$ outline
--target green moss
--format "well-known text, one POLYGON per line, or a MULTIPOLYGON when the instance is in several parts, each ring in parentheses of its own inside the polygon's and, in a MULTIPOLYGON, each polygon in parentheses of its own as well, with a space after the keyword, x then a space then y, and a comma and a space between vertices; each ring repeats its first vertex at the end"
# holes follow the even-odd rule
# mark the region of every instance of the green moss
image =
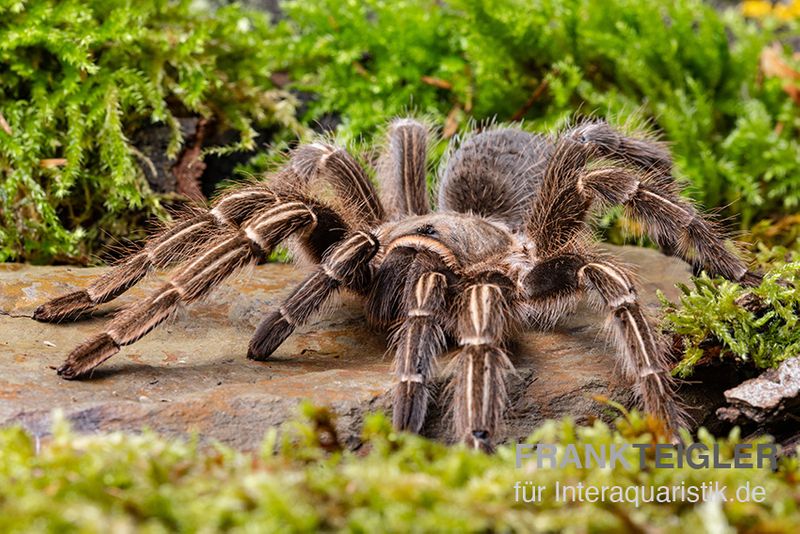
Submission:
MULTIPOLYGON (((149 433, 78 436, 60 424, 38 451, 36 442, 20 428, 0 429, 0 530, 5 532, 142 530, 148 532, 179 531, 307 532, 321 530, 343 530, 353 532, 411 531, 529 531, 616 532, 658 524, 667 532, 699 531, 713 527, 755 531, 788 532, 799 525, 798 496, 800 465, 795 457, 782 457, 778 469, 654 469, 651 461, 645 470, 616 467, 612 469, 516 469, 514 449, 506 445, 490 456, 392 431, 388 420, 380 414, 366 419, 363 445, 357 453, 339 451, 329 434, 329 416, 324 410, 305 408, 314 421, 295 424, 279 441, 270 431, 261 453, 243 454, 222 446, 200 447, 194 442, 168 441, 149 433), (766 488, 766 502, 728 502, 715 504, 669 503, 644 503, 639 507, 607 503, 558 503, 551 497, 556 480, 564 484, 621 485, 698 485, 706 481, 727 485, 729 494, 745 483, 766 488), (547 488, 541 503, 514 502, 514 483, 529 480, 547 488)), ((616 431, 599 422, 580 428, 568 421, 548 421, 529 438, 529 442, 603 445, 653 442, 660 430, 657 424, 634 413, 619 421, 616 431)), ((731 458, 733 445, 742 442, 737 432, 718 440, 701 430, 698 441, 707 445, 718 443, 725 458, 731 458)))
MULTIPOLYGON (((800 202, 800 110, 784 88, 785 80, 760 72, 760 57, 765 48, 796 35, 799 22, 748 21, 736 11, 720 11, 697 0, 524 1, 518 0, 283 1, 285 17, 272 26, 266 15, 231 5, 212 12, 192 1, 10 0, 0 2, 0 109, 13 133, 0 132, 0 260, 86 261, 102 241, 142 238, 143 220, 153 215, 164 216, 160 197, 148 189, 129 141, 134 131, 155 123, 172 127, 171 155, 180 150, 175 117, 208 116, 240 133, 238 141, 221 151, 254 146, 254 125, 276 124, 278 132, 270 154, 260 157, 249 170, 271 167, 291 140, 306 133, 308 125, 338 119, 340 140, 372 144, 387 119, 410 111, 431 118, 448 136, 468 127, 470 121, 523 119, 528 128, 539 130, 561 125, 576 114, 598 114, 622 125, 645 121, 671 144, 679 177, 689 184, 687 194, 707 208, 718 208, 744 229, 763 219, 795 213, 800 202), (301 90, 302 126, 294 118, 296 99, 283 90, 301 90), (272 79, 289 82, 278 91, 272 79), (43 161, 63 160, 63 164, 41 166, 43 161)), ((616 214, 601 222, 605 237, 618 242, 626 239, 616 214)), ((799 68, 787 47, 782 53, 788 69, 799 68)))
POLYGON ((292 75, 295 87, 315 93, 304 117, 311 122, 331 114, 341 116, 340 132, 346 140, 372 136, 388 116, 401 114, 410 108, 432 118, 451 134, 471 119, 507 121, 519 117, 535 130, 561 125, 576 113, 596 113, 623 124, 634 118, 648 120, 671 143, 679 175, 690 183, 690 195, 708 208, 723 208, 745 227, 762 218, 797 210, 800 186, 800 110, 782 88, 783 80, 761 75, 759 64, 760 53, 775 40, 796 34, 796 22, 784 27, 746 21, 737 11, 722 12, 698 0, 612 0, 608 3, 583 0, 529 2, 521 0, 420 0, 347 2, 325 0, 318 2, 291 1, 283 4, 288 17, 279 25, 270 44, 280 65, 292 75))
MULTIPOLYGON (((697 362, 712 349, 718 349, 720 358, 732 358, 736 361, 757 369, 773 368, 787 358, 800 354, 800 289, 799 285, 800 261, 776 262, 758 287, 746 288, 723 279, 710 279, 705 276, 693 280, 694 287, 681 286, 680 305, 673 304, 660 295, 665 311, 665 329, 681 336, 684 349, 684 358, 673 371, 680 376, 689 376, 697 362)), ((782 248, 777 248, 763 254, 773 260, 794 258, 791 253, 782 248)))
POLYGON ((231 128, 240 134, 237 142, 219 150, 254 148, 255 126, 274 123, 295 129, 293 100, 275 89, 270 79, 269 58, 260 44, 272 33, 267 15, 231 6, 208 13, 191 7, 192 1, 65 0, 4 1, 0 5, 0 111, 11 128, 0 133, 0 260, 83 261, 101 239, 134 238, 148 215, 164 215, 159 198, 149 188, 129 139, 135 131, 152 124, 163 124, 172 129, 168 152, 172 157, 180 151, 181 138, 176 117, 192 116, 213 119, 222 130, 231 128))

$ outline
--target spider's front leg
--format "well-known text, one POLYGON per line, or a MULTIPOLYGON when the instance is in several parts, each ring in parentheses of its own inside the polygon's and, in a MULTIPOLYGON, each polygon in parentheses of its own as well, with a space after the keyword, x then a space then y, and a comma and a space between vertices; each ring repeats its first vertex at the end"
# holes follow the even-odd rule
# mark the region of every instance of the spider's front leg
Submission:
POLYGON ((334 247, 311 275, 298 286, 294 290, 278 309, 269 314, 259 325, 249 345, 248 358, 261 361, 266 360, 294 330, 298 326, 305 324, 311 316, 315 312, 337 291, 343 287, 362 294, 367 290, 371 277, 370 262, 379 249, 379 241, 372 233, 364 231, 356 231, 334 247))
POLYGON ((383 209, 365 172, 354 158, 344 150, 327 144, 317 143, 298 147, 285 167, 273 177, 270 183, 255 184, 225 193, 216 201, 211 210, 195 208, 193 214, 147 242, 142 249, 97 279, 88 287, 54 299, 38 307, 33 316, 37 321, 52 322, 75 319, 86 314, 99 305, 115 299, 136 284, 151 270, 168 267, 194 259, 205 249, 197 244, 208 242, 214 236, 238 231, 255 214, 290 200, 301 201, 319 207, 318 219, 319 229, 302 244, 314 261, 321 261, 321 257, 328 247, 343 237, 349 225, 360 226, 377 224, 384 216, 383 209), (316 180, 321 180, 331 185, 348 209, 343 217, 313 201, 304 191, 316 180))
POLYGON ((577 274, 580 284, 599 296, 602 305, 610 314, 618 348, 622 357, 625 378, 634 385, 637 396, 641 401, 646 411, 660 417, 673 432, 687 425, 687 416, 675 394, 675 384, 670 372, 666 348, 641 306, 634 286, 628 274, 616 264, 608 261, 592 261, 580 268, 577 274))
POLYGON ((238 227, 242 220, 256 209, 274 205, 277 200, 273 192, 262 184, 241 189, 221 199, 212 210, 194 210, 194 214, 172 226, 148 241, 143 248, 93 281, 88 287, 53 299, 41 305, 34 311, 33 319, 44 322, 55 322, 78 319, 100 305, 113 300, 135 285, 153 269, 166 268, 180 261, 189 261, 204 250, 196 244, 207 240, 208 236, 226 232, 230 226, 238 227))
POLYGON ((107 324, 105 331, 81 344, 70 353, 58 372, 65 380, 81 377, 118 352, 121 347, 135 342, 170 316, 181 302, 190 303, 204 296, 225 279, 245 265, 266 257, 276 245, 298 230, 304 229, 312 234, 316 227, 318 218, 314 208, 302 202, 286 202, 277 205, 254 217, 239 230, 230 227, 227 232, 205 244, 195 258, 181 266, 165 285, 153 292, 151 296, 124 309, 107 324))
POLYGON ((394 428, 418 433, 424 423, 430 396, 429 387, 435 368, 436 358, 447 350, 447 342, 443 326, 447 320, 447 304, 446 300, 447 278, 443 271, 445 266, 434 258, 423 253, 417 253, 410 265, 404 295, 405 307, 403 319, 393 334, 391 346, 395 348, 394 371, 397 382, 394 388, 392 406, 394 428))
POLYGON ((457 328, 460 351, 451 364, 452 378, 449 388, 452 398, 454 413, 454 425, 458 438, 470 447, 488 452, 493 451, 493 443, 500 427, 507 402, 506 376, 514 370, 504 347, 509 330, 512 311, 500 283, 478 282, 467 286, 459 307, 457 328))
POLYGON ((640 304, 634 284, 626 271, 611 261, 588 257, 582 254, 570 253, 550 258, 536 265, 526 278, 525 282, 533 305, 546 308, 563 299, 587 289, 609 314, 618 352, 623 365, 624 377, 634 388, 637 398, 647 412, 656 415, 674 432, 686 426, 688 417, 676 396, 674 380, 671 376, 666 347, 640 304))

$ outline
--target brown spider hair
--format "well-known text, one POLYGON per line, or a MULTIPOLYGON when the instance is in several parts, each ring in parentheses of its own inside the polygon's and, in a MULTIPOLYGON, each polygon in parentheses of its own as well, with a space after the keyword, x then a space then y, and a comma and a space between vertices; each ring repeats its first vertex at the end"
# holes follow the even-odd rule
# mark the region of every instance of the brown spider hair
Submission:
POLYGON ((679 194, 667 148, 646 136, 624 135, 601 120, 585 121, 552 136, 526 132, 517 127, 493 127, 455 141, 441 166, 437 207, 434 211, 426 189, 427 149, 433 128, 412 118, 391 122, 376 172, 381 195, 358 160, 343 149, 322 141, 298 147, 282 170, 262 181, 225 192, 209 210, 197 209, 152 239, 138 252, 86 288, 43 304, 34 312, 36 320, 53 321, 79 318, 124 292, 154 268, 174 268, 170 280, 146 299, 131 305, 106 324, 104 331, 75 348, 57 372, 66 379, 83 377, 125 345, 133 343, 170 316, 180 304, 198 300, 242 266, 263 260, 278 244, 292 239, 313 264, 310 274, 279 307, 266 314, 249 344, 248 358, 265 361, 297 327, 306 323, 337 291, 349 291, 364 298, 367 321, 390 330, 396 382, 393 397, 393 422, 398 429, 419 431, 425 420, 437 359, 454 347, 447 393, 452 407, 454 436, 473 447, 491 451, 507 408, 506 380, 512 369, 508 340, 521 328, 547 328, 570 311, 584 294, 609 317, 626 379, 631 383, 643 407, 675 430, 687 423, 669 369, 665 344, 639 302, 632 274, 594 247, 588 220, 593 211, 619 204, 661 246, 713 274, 749 284, 758 280, 716 228, 679 194))

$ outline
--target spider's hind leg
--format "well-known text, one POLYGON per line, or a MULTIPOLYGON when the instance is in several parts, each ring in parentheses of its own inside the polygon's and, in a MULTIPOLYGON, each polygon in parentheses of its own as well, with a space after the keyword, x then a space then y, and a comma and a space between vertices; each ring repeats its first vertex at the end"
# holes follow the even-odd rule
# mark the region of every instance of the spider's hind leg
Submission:
POLYGON ((690 201, 681 196, 674 181, 659 173, 636 174, 625 169, 612 167, 589 170, 583 175, 582 184, 604 203, 623 205, 627 215, 641 223, 648 235, 666 251, 671 252, 691 264, 696 271, 704 269, 712 276, 722 276, 726 279, 748 285, 757 284, 761 276, 749 270, 734 248, 727 245, 724 236, 712 222, 702 216, 690 201))
POLYGON ((604 120, 588 120, 579 123, 567 131, 565 136, 581 144, 591 147, 600 157, 607 158, 623 162, 644 171, 657 171, 671 176, 673 168, 672 158, 666 144, 645 133, 628 135, 612 127, 604 120))
POLYGON ((627 215, 641 222, 649 236, 656 242, 664 253, 678 256, 692 264, 695 270, 705 269, 711 276, 720 275, 730 280, 752 285, 759 282, 761 276, 748 270, 746 265, 725 242, 725 237, 716 225, 701 215, 691 202, 680 195, 680 186, 673 176, 673 161, 666 145, 645 135, 629 136, 614 129, 604 121, 585 121, 566 132, 565 137, 575 143, 578 150, 588 149, 593 155, 623 165, 586 170, 579 183, 606 204, 624 206, 627 215))

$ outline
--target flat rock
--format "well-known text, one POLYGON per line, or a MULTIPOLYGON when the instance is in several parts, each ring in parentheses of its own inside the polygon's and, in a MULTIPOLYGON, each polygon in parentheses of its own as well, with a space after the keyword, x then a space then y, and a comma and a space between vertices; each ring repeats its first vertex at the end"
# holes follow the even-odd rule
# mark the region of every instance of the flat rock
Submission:
MULTIPOLYGON (((298 403, 303 399, 330 406, 338 415, 339 432, 351 443, 357 440, 364 413, 389 408, 387 392, 391 386, 391 357, 386 355, 386 335, 367 328, 358 299, 344 296, 340 305, 295 332, 266 363, 250 361, 245 356, 250 334, 266 311, 276 307, 305 273, 292 265, 272 264, 260 266, 225 283, 205 300, 180 311, 175 318, 103 364, 90 379, 70 382, 58 378, 54 370, 73 347, 98 330, 115 309, 143 296, 163 282, 163 275, 152 276, 102 310, 91 320, 54 325, 35 322, 30 318, 35 307, 51 298, 86 285, 104 268, 39 267, 17 264, 0 264, 0 362, 4 371, 0 380, 0 425, 20 423, 39 436, 49 433, 53 408, 61 410, 77 430, 87 432, 150 428, 169 436, 197 433, 204 439, 214 439, 242 449, 257 448, 266 429, 296 417, 298 403)), ((599 393, 629 405, 631 389, 619 380, 618 363, 602 329, 605 317, 583 306, 553 331, 524 333, 515 344, 512 360, 519 372, 511 384, 512 407, 507 418, 507 437, 525 436, 543 419, 571 415, 580 421, 610 411, 592 398, 599 393)), ((629 247, 609 247, 623 262, 637 267, 643 302, 657 310, 656 288, 672 299, 678 298, 674 283, 687 281, 690 273, 686 263, 651 250, 629 247)), ((439 401, 434 407, 423 433, 433 437, 447 437, 447 412, 439 401)))
POLYGON ((800 406, 800 357, 792 357, 781 363, 778 368, 769 370, 757 377, 743 382, 737 386, 724 392, 725 397, 730 406, 718 409, 718 414, 721 419, 736 423, 750 421, 760 424, 768 422, 775 422, 787 419, 796 419, 795 413, 800 406))

